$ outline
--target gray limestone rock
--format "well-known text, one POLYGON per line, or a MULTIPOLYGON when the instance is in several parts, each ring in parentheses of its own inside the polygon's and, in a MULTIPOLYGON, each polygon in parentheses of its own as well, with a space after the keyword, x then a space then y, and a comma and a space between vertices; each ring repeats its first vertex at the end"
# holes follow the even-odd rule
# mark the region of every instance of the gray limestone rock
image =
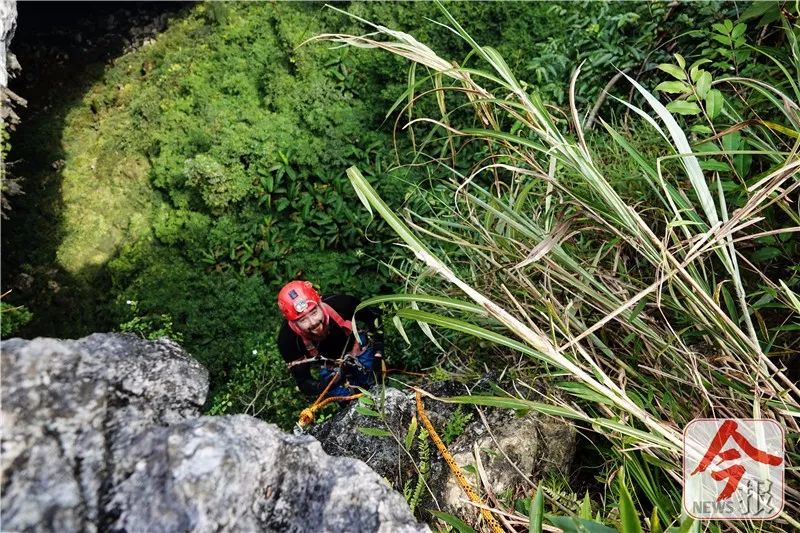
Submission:
MULTIPOLYGON (((577 434, 575 426, 563 420, 532 413, 521 417, 511 410, 483 408, 491 433, 476 412, 459 437, 447 448, 461 467, 475 464, 474 449, 478 448, 482 466, 495 494, 506 492, 523 493, 529 486, 525 478, 538 479, 552 470, 568 474, 574 456, 577 434)), ((396 489, 401 490, 409 480, 416 482, 419 445, 415 442, 410 450, 405 450, 402 444, 416 409, 415 395, 387 387, 383 393, 377 388, 371 391, 377 402, 383 397, 383 406, 374 408, 382 412, 382 419, 360 414, 353 405, 312 430, 328 453, 361 459, 389 481, 396 489), (352 429, 359 427, 377 427, 390 430, 397 438, 368 436, 352 429)), ((433 444, 430 442, 431 462, 427 482, 435 496, 423 501, 422 507, 439 508, 474 524, 477 514, 433 444)), ((429 418, 441 437, 455 410, 455 406, 426 399, 425 406, 429 418)), ((474 476, 466 475, 472 484, 477 485, 474 476)), ((459 390, 449 394, 461 394, 459 390)))
POLYGON ((394 491, 362 461, 328 456, 313 437, 287 435, 274 426, 248 416, 241 415, 229 417, 205 417, 166 427, 155 428, 143 434, 129 450, 129 454, 116 467, 123 478, 114 489, 107 507, 108 514, 116 518, 110 524, 112 529, 130 531, 349 531, 424 531, 424 527, 413 519, 401 495, 394 491))
POLYGON ((198 417, 208 389, 207 371, 177 345, 169 340, 144 341, 130 335, 98 334, 76 341, 10 339, 2 343, 2 522, 4 530, 61 531, 427 531, 427 527, 416 522, 402 498, 363 463, 350 459, 329 457, 311 436, 289 436, 274 426, 248 416, 198 417))
POLYGON ((12 339, 2 343, 2 422, 3 528, 18 529, 41 526, 45 529, 78 529, 98 523, 102 513, 100 500, 114 477, 113 464, 140 433, 153 425, 165 425, 198 415, 209 385, 206 370, 171 341, 143 342, 132 336, 96 334, 77 341, 38 339, 31 341, 12 339))
MULTIPOLYGON (((0 87, 5 88, 8 84, 8 58, 10 42, 13 38, 16 28, 17 12, 15 0, 0 0, 0 87)), ((17 61, 13 58, 12 61, 17 61)))

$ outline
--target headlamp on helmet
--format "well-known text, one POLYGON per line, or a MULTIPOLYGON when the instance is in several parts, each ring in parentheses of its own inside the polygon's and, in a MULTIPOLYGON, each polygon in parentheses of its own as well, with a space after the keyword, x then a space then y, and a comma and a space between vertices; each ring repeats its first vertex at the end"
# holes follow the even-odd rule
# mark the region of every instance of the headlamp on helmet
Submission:
POLYGON ((278 307, 287 320, 293 321, 297 320, 309 312, 321 302, 321 298, 310 282, 306 281, 293 281, 286 284, 281 290, 278 295, 278 307))

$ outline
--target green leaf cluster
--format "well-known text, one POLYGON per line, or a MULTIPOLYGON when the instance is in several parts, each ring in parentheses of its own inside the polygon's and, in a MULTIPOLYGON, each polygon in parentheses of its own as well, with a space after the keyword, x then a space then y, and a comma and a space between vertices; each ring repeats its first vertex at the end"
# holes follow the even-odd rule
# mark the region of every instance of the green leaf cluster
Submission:
POLYGON ((14 306, 5 302, 0 302, 0 338, 7 338, 13 335, 23 326, 33 318, 33 314, 24 306, 14 306))

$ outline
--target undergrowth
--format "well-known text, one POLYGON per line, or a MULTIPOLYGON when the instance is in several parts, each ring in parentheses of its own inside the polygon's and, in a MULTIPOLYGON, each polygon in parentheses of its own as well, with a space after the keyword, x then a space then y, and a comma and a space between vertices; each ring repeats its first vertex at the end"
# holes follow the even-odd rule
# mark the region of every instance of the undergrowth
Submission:
MULTIPOLYGON (((749 64, 738 53, 748 20, 764 20, 769 10, 757 4, 738 21, 718 23, 705 35, 728 48, 710 47, 678 53, 657 68, 684 85, 653 83, 660 99, 631 76, 622 76, 632 95, 619 101, 633 116, 627 127, 599 119, 603 130, 589 134, 575 94, 581 76, 578 64, 568 91, 570 107, 562 114, 519 80, 497 49, 479 44, 444 7, 445 28, 471 45, 471 57, 454 64, 410 35, 364 22, 372 33, 364 35, 324 35, 319 38, 358 47, 381 49, 414 62, 421 72, 396 104, 416 125, 417 149, 408 164, 424 163, 429 176, 401 208, 384 200, 354 165, 347 172, 366 209, 386 221, 415 256, 392 264, 407 276, 406 293, 375 297, 361 304, 394 303, 398 319, 424 324, 433 343, 465 334, 497 346, 506 365, 518 367, 513 393, 452 398, 453 402, 538 411, 574 420, 583 430, 597 432, 612 444, 604 455, 610 466, 602 483, 616 488, 595 520, 630 531, 682 526, 681 489, 682 429, 695 417, 772 418, 785 428, 787 444, 797 440, 800 391, 785 365, 798 360, 797 249, 781 237, 797 232, 799 96, 795 73, 800 71, 797 13, 776 11, 777 25, 750 31, 749 64), (598 161, 616 152, 631 159, 629 177, 598 161), (415 104, 426 97, 439 102, 435 116, 415 104), (558 394, 533 387, 535 379, 547 381, 558 394), (477 157, 465 146, 482 145, 477 157)), ((795 451, 786 446, 786 505, 776 522, 763 524, 765 528, 800 527, 795 518, 800 508, 795 451)), ((751 526, 726 521, 725 529, 748 530, 751 526)), ((550 518, 552 524, 563 528, 571 519, 550 518)), ((576 497, 572 511, 587 513, 576 497)))
MULTIPOLYGON (((143 336, 180 335, 186 348, 210 369, 211 391, 208 406, 216 412, 250 412, 290 427, 294 420, 286 406, 301 402, 278 359, 273 339, 280 321, 273 302, 276 289, 287 280, 302 276, 315 282, 324 293, 348 292, 363 296, 396 291, 404 283, 405 274, 376 267, 379 262, 406 255, 389 244, 389 233, 381 220, 367 225, 344 172, 356 163, 394 204, 416 196, 417 186, 435 175, 434 168, 396 167, 397 160, 427 135, 395 136, 385 114, 410 81, 426 74, 409 68, 399 58, 348 48, 301 44, 319 32, 354 32, 359 23, 311 3, 202 3, 188 8, 155 40, 108 63, 88 67, 99 81, 85 88, 79 83, 31 126, 28 137, 13 138, 10 156, 37 194, 27 195, 28 213, 19 211, 3 233, 4 285, 29 276, 33 287, 9 294, 8 305, 30 307, 34 319, 7 323, 20 335, 79 336, 99 329, 134 329, 143 336), (138 302, 135 317, 126 301, 138 302)), ((483 42, 491 42, 547 101, 566 104, 565 80, 577 61, 585 60, 586 83, 577 88, 578 101, 593 106, 613 65, 631 72, 646 72, 654 59, 669 57, 659 46, 685 30, 735 11, 734 5, 714 2, 673 7, 660 3, 462 3, 451 6, 483 42)), ((434 3, 349 3, 348 12, 411 31, 444 54, 462 58, 470 51, 466 43, 431 21, 439 16, 434 3)), ((388 355, 394 367, 421 368, 434 363, 434 346, 418 341, 411 348, 390 330, 388 355)), ((459 147, 465 161, 478 161, 492 152, 487 145, 476 143, 459 147)), ((416 109, 435 114, 440 103, 419 98, 416 109)), ((455 349, 465 344, 454 337, 440 342, 455 349)), ((697 47, 702 40, 686 34, 686 46, 697 47)), ((604 106, 618 113, 622 108, 609 99, 604 106)), ((412 117, 402 114, 399 126, 412 117)))

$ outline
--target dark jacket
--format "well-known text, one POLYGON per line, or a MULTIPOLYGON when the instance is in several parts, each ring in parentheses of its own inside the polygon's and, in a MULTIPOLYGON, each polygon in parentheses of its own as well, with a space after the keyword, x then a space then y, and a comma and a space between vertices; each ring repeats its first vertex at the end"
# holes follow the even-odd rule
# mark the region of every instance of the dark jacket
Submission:
MULTIPOLYGON (((336 361, 352 349, 355 339, 353 334, 349 335, 331 318, 328 325, 328 335, 316 344, 320 356, 336 361)), ((357 330, 362 336, 367 335, 375 351, 382 353, 384 341, 380 311, 376 308, 367 308, 359 311, 355 316, 357 330)), ((310 357, 306 349, 303 339, 290 329, 287 320, 284 320, 279 333, 277 345, 282 356, 287 363, 310 357)), ((319 395, 326 385, 313 377, 311 373, 312 366, 322 363, 299 364, 289 369, 295 379, 301 392, 307 395, 319 395)), ((361 302, 358 298, 346 295, 333 295, 322 298, 324 302, 330 306, 345 320, 351 320, 356 307, 361 302)))

